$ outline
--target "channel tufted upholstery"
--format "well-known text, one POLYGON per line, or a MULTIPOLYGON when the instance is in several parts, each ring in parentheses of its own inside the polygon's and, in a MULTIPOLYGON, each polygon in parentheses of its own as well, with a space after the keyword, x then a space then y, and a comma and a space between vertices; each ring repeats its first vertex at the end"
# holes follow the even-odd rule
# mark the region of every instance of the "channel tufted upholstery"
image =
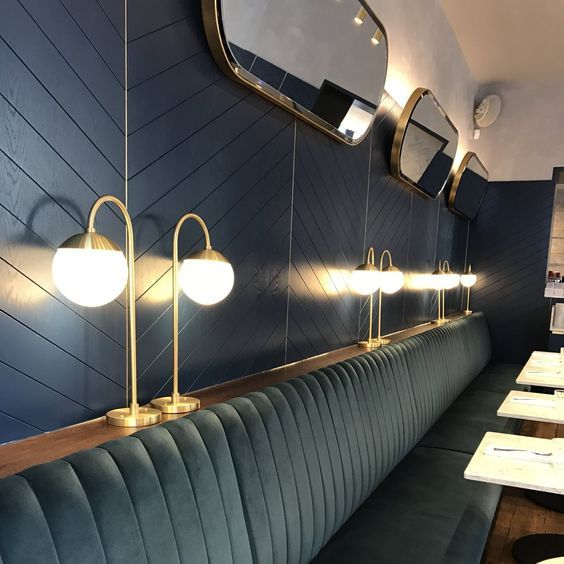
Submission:
POLYGON ((341 562, 354 553, 354 562, 478 562, 499 496, 499 487, 463 481, 462 474, 475 439, 495 423, 496 400, 506 392, 512 367, 487 368, 491 352, 485 316, 476 314, 390 346, 220 404, 182 418, 24 472, 0 481, 0 564, 73 563, 207 563, 211 564, 286 563, 341 562), (448 431, 475 418, 470 438, 448 431), (500 372, 504 383, 490 381, 500 372))

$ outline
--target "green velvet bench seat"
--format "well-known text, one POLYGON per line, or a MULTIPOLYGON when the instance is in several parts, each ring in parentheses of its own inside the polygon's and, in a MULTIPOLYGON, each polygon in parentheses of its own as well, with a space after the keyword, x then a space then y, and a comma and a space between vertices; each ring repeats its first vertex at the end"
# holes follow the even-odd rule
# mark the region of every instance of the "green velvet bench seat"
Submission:
POLYGON ((518 367, 490 365, 490 340, 485 316, 477 313, 398 343, 172 421, 0 480, 0 564, 101 563, 198 563, 220 564, 334 562, 376 563, 479 563, 500 493, 500 487, 462 479, 475 442, 489 429, 514 430, 513 424, 496 417, 497 402, 513 385, 518 367))

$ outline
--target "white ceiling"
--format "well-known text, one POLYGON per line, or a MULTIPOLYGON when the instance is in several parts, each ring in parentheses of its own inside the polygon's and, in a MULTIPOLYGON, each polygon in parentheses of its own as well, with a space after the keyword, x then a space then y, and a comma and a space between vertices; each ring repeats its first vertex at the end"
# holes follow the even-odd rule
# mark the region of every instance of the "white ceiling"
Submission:
POLYGON ((527 82, 551 80, 562 80, 564 76, 564 0, 441 0, 445 12, 457 37, 474 77, 480 83, 508 81, 509 82, 527 82))

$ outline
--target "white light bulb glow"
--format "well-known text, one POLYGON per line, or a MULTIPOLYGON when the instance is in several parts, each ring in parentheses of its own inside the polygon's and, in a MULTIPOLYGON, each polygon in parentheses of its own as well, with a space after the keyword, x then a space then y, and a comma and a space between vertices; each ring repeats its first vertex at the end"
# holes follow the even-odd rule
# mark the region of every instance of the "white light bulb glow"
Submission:
POLYGON ((362 25, 366 17, 367 13, 365 9, 364 8, 360 8, 353 20, 354 24, 359 26, 362 25))
POLYGON ((52 272, 55 285, 63 295, 76 304, 87 307, 97 307, 109 303, 118 297, 125 287, 128 279, 128 270, 126 258, 122 252, 117 250, 102 250, 71 248, 61 248, 56 251, 52 265, 52 272))
POLYGON ((376 270, 364 270, 356 269, 352 272, 351 281, 351 286, 354 292, 363 295, 369 295, 375 292, 380 286, 380 273, 376 270))
POLYGON ((449 273, 445 274, 445 284, 444 288, 447 289, 452 289, 456 287, 460 284, 460 275, 452 273, 449 273))
POLYGON ((443 273, 439 274, 434 274, 434 273, 429 276, 429 288, 436 290, 442 290, 447 288, 447 275, 443 273))
POLYGON ((477 276, 474 274, 464 274, 460 276, 460 281, 462 285, 462 286, 467 287, 465 288, 471 287, 476 284, 477 280, 477 276))
POLYGON ((380 276, 381 276, 381 289, 383 293, 389 294, 393 294, 400 290, 404 285, 405 280, 404 275, 401 271, 395 270, 391 270, 387 271, 383 271, 380 276))
POLYGON ((201 259, 191 259, 189 258, 184 260, 179 271, 179 285, 187 296, 197 303, 204 305, 212 305, 224 299, 230 292, 234 284, 234 272, 231 263, 220 261, 201 259))
POLYGON ((379 45, 380 42, 383 37, 383 34, 381 30, 377 29, 376 31, 371 38, 371 41, 372 45, 376 46, 379 45))

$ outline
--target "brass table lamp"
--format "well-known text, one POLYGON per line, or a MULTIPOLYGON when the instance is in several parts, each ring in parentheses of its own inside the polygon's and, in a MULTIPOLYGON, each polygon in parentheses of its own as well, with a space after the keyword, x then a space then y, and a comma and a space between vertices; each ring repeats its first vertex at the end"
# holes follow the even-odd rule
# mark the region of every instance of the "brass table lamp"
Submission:
POLYGON ((429 287, 437 291, 437 318, 431 322, 440 326, 448 321, 444 318, 443 301, 442 296, 447 282, 446 275, 442 267, 441 261, 439 261, 438 268, 434 271, 432 273, 429 280, 430 282, 429 287))
POLYGON ((369 308, 369 331, 367 340, 358 342, 360 347, 372 349, 377 348, 390 343, 390 340, 382 338, 381 333, 381 319, 382 293, 393 294, 403 287, 404 283, 404 275, 398 268, 393 265, 391 253, 387 250, 383 251, 380 257, 379 269, 376 269, 374 262, 374 249, 370 247, 367 257, 366 263, 361 264, 353 271, 352 282, 353 289, 358 293, 365 295, 370 295, 369 308), (377 289, 379 293, 378 308, 378 318, 377 339, 372 339, 373 295, 377 289), (383 263, 387 255, 389 263, 384 269, 383 263))
POLYGON ((234 274, 232 266, 222 254, 212 249, 208 229, 201 217, 193 213, 187 213, 179 220, 173 233, 173 255, 172 280, 173 302, 173 387, 171 396, 157 398, 151 401, 151 405, 166 413, 186 413, 199 409, 200 405, 199 399, 192 397, 184 396, 179 393, 179 379, 178 375, 179 367, 178 337, 179 331, 179 302, 178 289, 179 285, 188 297, 203 305, 212 305, 224 299, 231 291, 234 281, 234 274), (205 239, 205 248, 186 257, 179 271, 178 242, 181 228, 188 219, 194 219, 203 230, 205 239))
POLYGON ((351 280, 351 285, 354 291, 361 295, 369 295, 369 325, 368 340, 359 342, 358 345, 364 348, 372 348, 371 342, 373 341, 372 336, 373 299, 373 295, 380 285, 380 279, 379 272, 375 265, 374 250, 371 246, 367 253, 366 262, 356 267, 352 273, 351 280))
POLYGON ((462 286, 467 289, 467 298, 466 309, 462 312, 467 316, 472 314, 472 310, 470 310, 470 294, 471 288, 476 284, 477 280, 477 276, 472 272, 471 265, 469 265, 468 269, 461 275, 460 279, 462 286))
POLYGON ((137 400, 136 314, 135 305, 135 274, 133 229, 132 222, 126 207, 117 197, 106 195, 97 199, 90 210, 86 232, 69 237, 55 253, 52 268, 55 285, 67 298, 76 303, 88 307, 97 307, 108 303, 117 298, 127 284, 129 359, 129 371, 131 390, 130 406, 109 411, 106 415, 107 423, 114 426, 137 427, 158 423, 161 418, 160 411, 146 407, 140 407, 137 400), (118 245, 108 238, 96 233, 94 225, 96 215, 101 206, 107 203, 114 203, 125 217, 127 236, 127 258, 118 245))
POLYGON ((372 341, 372 347, 380 347, 391 343, 390 339, 384 339, 381 335, 381 327, 382 293, 393 294, 400 290, 404 284, 404 275, 398 268, 393 265, 392 256, 389 250, 384 250, 381 255, 380 260, 380 286, 378 290, 379 294, 378 305, 378 323, 377 338, 372 341), (383 262, 386 255, 389 262, 387 267, 383 268, 383 262))

